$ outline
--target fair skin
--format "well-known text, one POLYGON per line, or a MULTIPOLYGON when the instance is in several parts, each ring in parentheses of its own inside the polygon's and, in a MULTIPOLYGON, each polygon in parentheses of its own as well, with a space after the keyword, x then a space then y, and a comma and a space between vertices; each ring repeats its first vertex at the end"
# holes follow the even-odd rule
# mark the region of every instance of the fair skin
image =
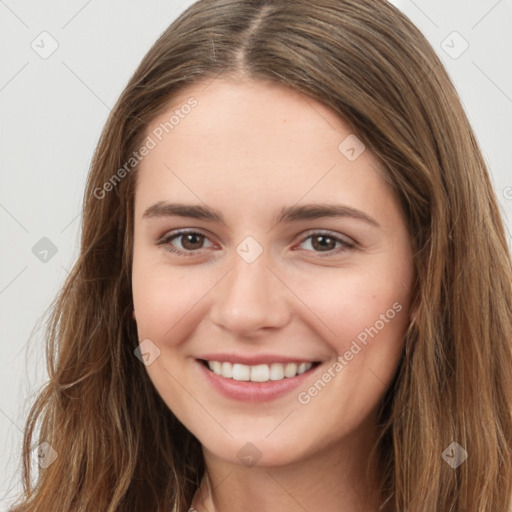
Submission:
MULTIPOLYGON (((369 149, 351 162, 337 147, 353 131, 330 108, 283 86, 267 82, 221 79, 192 85, 173 98, 169 108, 149 125, 147 136, 192 96, 199 102, 141 161, 138 171, 134 213, 133 296, 139 340, 149 339, 161 353, 146 369, 156 389, 176 416, 201 442, 217 511, 362 512, 364 497, 370 502, 375 497, 363 474, 376 429, 376 410, 395 373, 403 347, 403 336, 412 317, 410 302, 414 277, 412 253, 403 214, 369 149), (300 385, 284 394, 259 401, 229 397, 210 384, 211 372, 197 359, 213 352, 258 357, 263 354, 320 363, 301 375, 300 385), (307 205, 344 205, 360 214, 275 221, 282 207, 307 205), (210 207, 226 221, 175 216, 153 209, 154 215, 143 215, 152 206, 161 201, 210 207), (342 371, 333 370, 336 360, 363 338, 367 328, 373 333, 353 356, 346 355, 342 371), (248 235, 259 245, 242 245, 247 251, 264 250, 250 263, 236 250, 248 235), (330 370, 331 377, 320 391, 309 389, 330 370), (237 455, 252 453, 257 464, 246 463, 237 455), (169 238, 182 228, 197 235, 169 238), (171 253, 169 247, 189 255, 171 253)), ((211 510, 204 479, 193 507, 200 512, 211 510)))

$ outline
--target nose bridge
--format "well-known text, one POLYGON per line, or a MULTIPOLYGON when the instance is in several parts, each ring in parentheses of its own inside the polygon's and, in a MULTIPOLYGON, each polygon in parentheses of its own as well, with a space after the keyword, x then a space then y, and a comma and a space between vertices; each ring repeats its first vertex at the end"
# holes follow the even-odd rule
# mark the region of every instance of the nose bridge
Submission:
POLYGON ((269 268, 271 264, 267 251, 264 251, 253 260, 247 257, 243 250, 246 246, 240 244, 233 258, 232 269, 217 286, 212 311, 212 320, 217 324, 239 334, 259 329, 263 327, 276 327, 284 325, 288 317, 285 293, 285 288, 269 268))

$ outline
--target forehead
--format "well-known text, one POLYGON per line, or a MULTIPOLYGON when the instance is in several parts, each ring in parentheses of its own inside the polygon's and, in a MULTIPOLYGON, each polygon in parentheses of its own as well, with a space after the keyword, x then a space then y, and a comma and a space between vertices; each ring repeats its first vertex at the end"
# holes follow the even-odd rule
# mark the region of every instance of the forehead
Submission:
MULTIPOLYGON (((167 107, 150 125, 147 130, 148 134, 157 131, 156 138, 177 139, 193 130, 197 138, 207 135, 209 139, 194 147, 200 154, 202 147, 210 147, 209 140, 215 141, 216 146, 220 148, 229 147, 233 153, 237 148, 232 144, 235 139, 238 143, 245 139, 256 150, 269 150, 279 146, 286 138, 292 142, 307 142, 305 150, 328 148, 337 153, 340 135, 352 133, 350 127, 331 109, 319 102, 291 88, 275 82, 256 80, 215 79, 211 81, 199 82, 180 91, 169 103, 167 107), (226 134, 232 135, 229 139, 224 138, 226 134)), ((245 152, 248 148, 248 144, 239 148, 245 152)))
POLYGON ((263 201, 293 204, 300 200, 346 201, 372 202, 372 196, 389 194, 377 160, 359 141, 349 126, 336 113, 320 102, 282 85, 271 82, 216 79, 188 87, 175 96, 164 111, 147 127, 146 136, 153 140, 154 147, 139 165, 137 196, 145 202, 181 198, 207 201, 214 198, 217 207, 229 199, 231 205, 239 208, 263 201))

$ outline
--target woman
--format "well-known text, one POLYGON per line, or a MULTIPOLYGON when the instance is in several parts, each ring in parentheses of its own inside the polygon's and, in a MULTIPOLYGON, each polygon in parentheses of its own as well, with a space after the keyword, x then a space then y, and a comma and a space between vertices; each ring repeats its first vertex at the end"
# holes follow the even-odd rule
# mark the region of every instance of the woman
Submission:
POLYGON ((148 52, 112 111, 95 154, 85 193, 81 253, 56 304, 49 330, 49 382, 29 415, 24 446, 25 494, 15 511, 307 511, 507 512, 512 502, 512 312, 511 265, 504 230, 483 158, 456 92, 436 54, 419 31, 393 5, 367 0, 264 1, 200 0, 178 18, 148 52), (39 420, 40 475, 35 488, 29 483, 32 438, 39 420))

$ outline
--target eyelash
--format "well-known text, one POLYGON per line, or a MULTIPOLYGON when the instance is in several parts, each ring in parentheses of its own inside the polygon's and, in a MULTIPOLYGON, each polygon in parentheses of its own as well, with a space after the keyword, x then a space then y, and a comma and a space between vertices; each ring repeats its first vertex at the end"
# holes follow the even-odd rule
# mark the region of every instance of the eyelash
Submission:
MULTIPOLYGON (((316 236, 324 236, 342 244, 342 248, 334 249, 325 252, 321 251, 308 250, 307 252, 317 253, 321 257, 332 257, 348 250, 356 248, 357 244, 343 239, 329 232, 317 231, 311 233, 300 242, 300 246, 307 240, 316 236)), ((194 231, 180 230, 179 232, 164 235, 157 243, 157 245, 165 245, 166 250, 172 253, 187 257, 195 256, 201 249, 190 251, 180 250, 170 244, 173 240, 185 235, 198 235, 207 239, 208 237, 199 231, 194 231)))

